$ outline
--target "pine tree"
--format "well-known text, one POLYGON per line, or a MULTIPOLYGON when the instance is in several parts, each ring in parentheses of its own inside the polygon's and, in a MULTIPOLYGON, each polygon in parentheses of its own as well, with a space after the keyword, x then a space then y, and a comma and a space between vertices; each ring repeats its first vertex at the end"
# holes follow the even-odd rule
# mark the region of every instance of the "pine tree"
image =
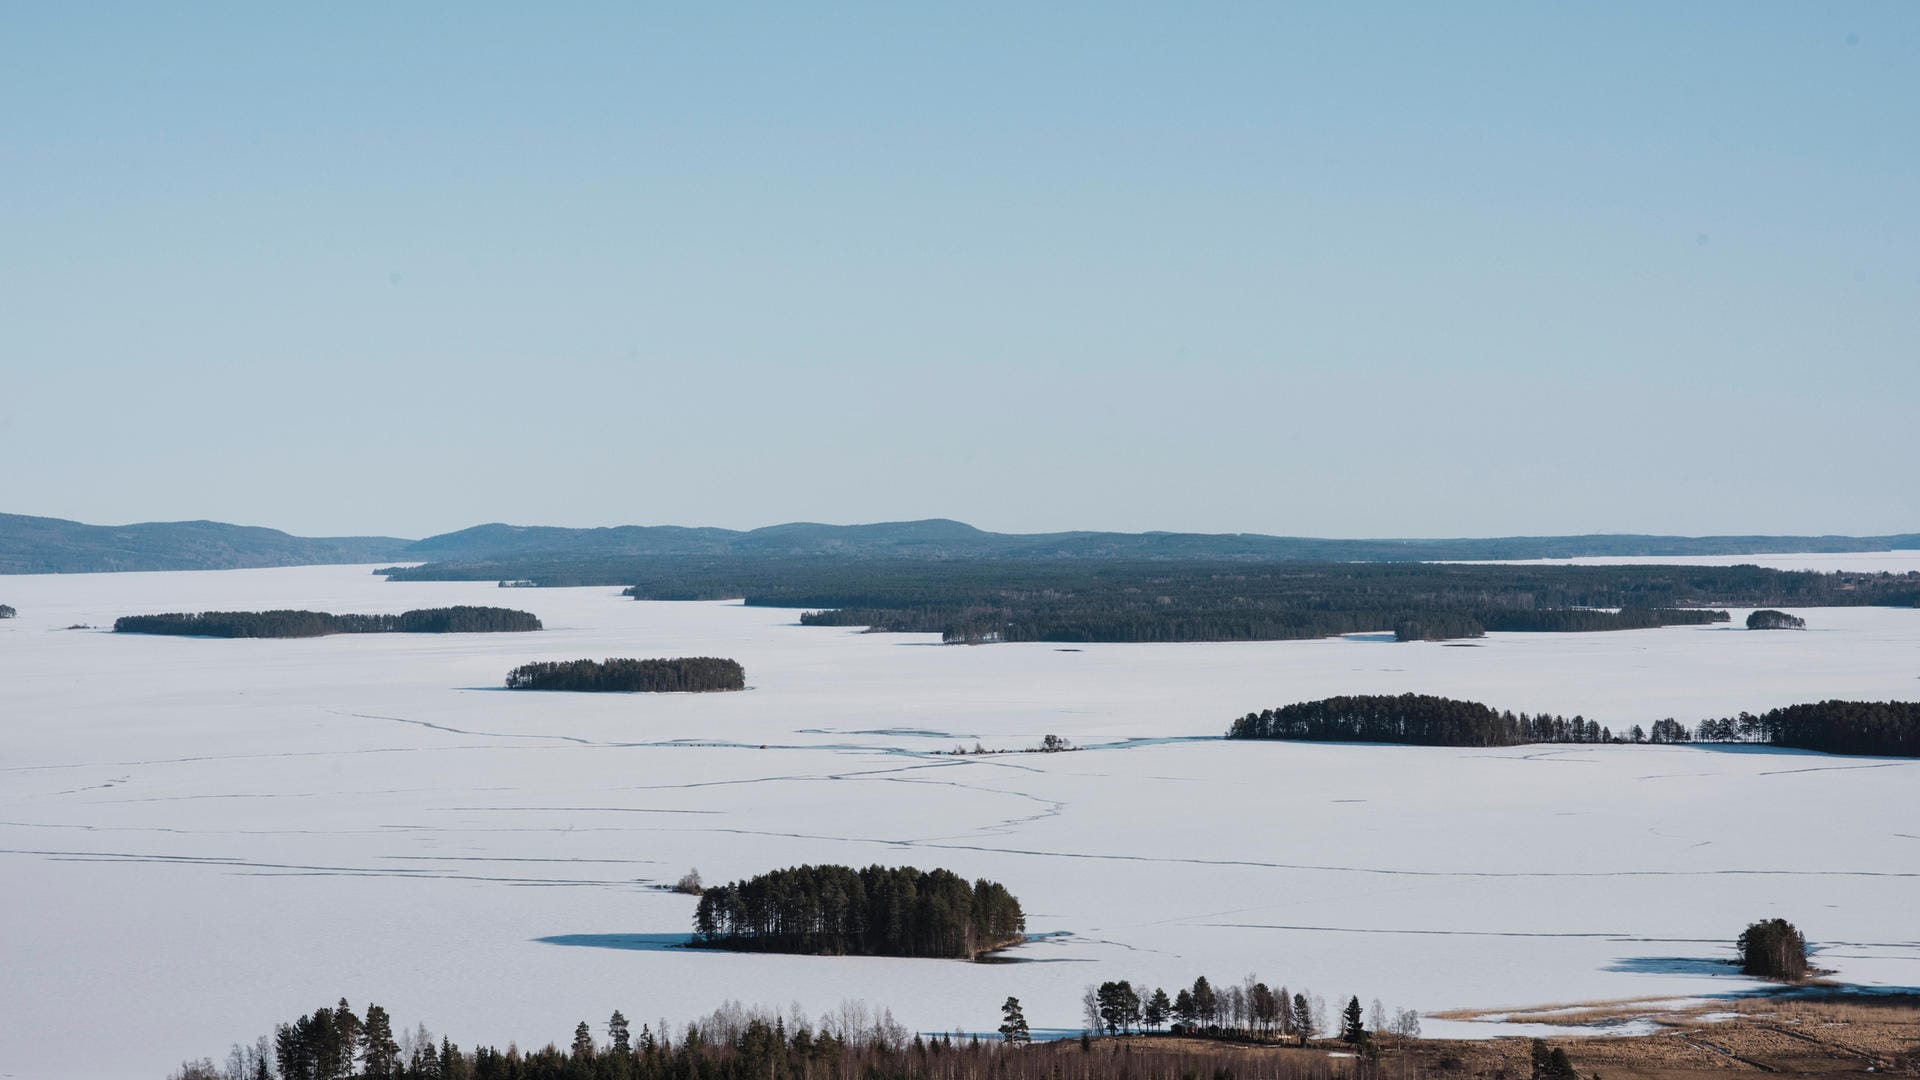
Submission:
POLYGON ((1019 1000, 1015 997, 1009 996, 1002 1005, 1003 1021, 998 1030, 1007 1044, 1014 1046, 1025 1045, 1031 1041, 1030 1031, 1019 1000))
POLYGON ((1183 1030, 1190 1030, 1195 1024, 1197 1017, 1197 1013, 1191 991, 1184 988, 1178 991, 1172 1006, 1172 1012, 1174 1017, 1183 1030))
POLYGON ((1172 1011, 1173 1006, 1163 988, 1156 988, 1147 1001, 1144 1010, 1144 1020, 1149 1029, 1156 1031, 1164 1027, 1172 1011))
POLYGON ((608 1027, 611 1052, 621 1057, 627 1057, 631 1052, 630 1032, 628 1020, 616 1009, 609 1018, 608 1027))
POLYGON ((389 1015, 384 1008, 376 1004, 369 1004, 363 1027, 361 1059, 364 1077, 368 1080, 387 1080, 397 1075, 400 1058, 400 1049, 394 1038, 389 1015))
POLYGON ((575 1060, 584 1061, 591 1061, 594 1055, 595 1049, 589 1025, 585 1021, 581 1021, 576 1027, 572 1047, 572 1055, 575 1060))
POLYGON ((1216 1024, 1219 1008, 1217 995, 1204 975, 1196 978, 1192 991, 1193 1005, 1198 1018, 1204 1027, 1211 1028, 1216 1024))
POLYGON ((1292 1024, 1299 1039, 1299 1045, 1304 1047, 1313 1031, 1314 1021, 1312 1010, 1305 993, 1296 993, 1293 998, 1292 1007, 1292 1024))

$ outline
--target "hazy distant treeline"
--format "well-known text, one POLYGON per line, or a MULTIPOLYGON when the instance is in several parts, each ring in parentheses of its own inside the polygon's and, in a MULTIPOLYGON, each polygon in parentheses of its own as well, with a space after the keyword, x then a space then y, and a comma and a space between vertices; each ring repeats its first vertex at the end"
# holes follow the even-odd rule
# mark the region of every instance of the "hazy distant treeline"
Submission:
POLYGON ((1003 885, 983 879, 972 882, 945 869, 871 866, 859 870, 837 865, 807 865, 780 870, 704 890, 694 914, 697 944, 742 951, 843 955, 970 958, 1021 941, 1026 922, 1019 902, 1003 885))
POLYGON ((732 659, 707 657, 663 659, 610 658, 599 661, 589 659, 528 663, 515 668, 505 677, 508 689, 601 692, 690 692, 745 690, 744 668, 732 659))
POLYGON ((337 614, 302 610, 273 610, 258 612, 230 612, 172 613, 120 617, 114 624, 115 632, 234 638, 291 638, 324 636, 333 634, 525 632, 543 629, 540 619, 527 612, 495 607, 457 606, 444 608, 410 610, 399 614, 337 614))
POLYGON ((1339 696, 1247 713, 1230 724, 1228 738, 1391 743, 1436 746, 1493 747, 1540 743, 1750 743, 1844 754, 1920 756, 1920 704, 1904 702, 1857 702, 1833 700, 1774 709, 1759 715, 1744 712, 1735 717, 1703 720, 1693 729, 1671 717, 1617 732, 1585 717, 1502 712, 1480 703, 1409 693, 1405 694, 1339 696))

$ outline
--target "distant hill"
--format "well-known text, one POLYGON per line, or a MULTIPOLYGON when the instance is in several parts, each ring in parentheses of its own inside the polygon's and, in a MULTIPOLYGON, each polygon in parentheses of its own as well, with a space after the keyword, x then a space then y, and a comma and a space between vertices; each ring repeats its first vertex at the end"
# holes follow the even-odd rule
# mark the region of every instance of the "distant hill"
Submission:
POLYGON ((405 547, 404 560, 431 563, 468 564, 679 556, 844 556, 874 558, 1121 559, 1224 559, 1330 561, 1412 561, 1876 551, 1920 547, 1920 534, 1871 537, 1740 536, 1694 537, 1601 534, 1580 536, 1453 539, 1331 539, 1241 534, 1070 532, 1034 534, 993 534, 947 518, 846 526, 795 522, 746 531, 659 526, 572 529, 489 524, 425 539, 405 547))
POLYGON ((408 540, 382 537, 304 538, 271 529, 204 521, 147 523, 118 526, 97 526, 59 519, 0 514, 0 574, 222 569, 300 565, 384 562, 402 558, 408 540))
POLYGON ((0 573, 85 572, 237 568, 319 564, 413 562, 436 564, 422 577, 460 566, 468 577, 521 577, 514 567, 636 558, 717 557, 839 557, 885 559, 1138 560, 1207 560, 1374 562, 1878 551, 1920 547, 1920 533, 1873 537, 1741 536, 1693 537, 1600 534, 1579 536, 1446 539, 1334 539, 1243 534, 1072 532, 1018 534, 992 533, 949 519, 850 525, 797 522, 744 531, 708 527, 630 526, 585 529, 487 524, 415 541, 385 537, 306 538, 270 529, 204 521, 98 526, 57 519, 0 514, 0 573))

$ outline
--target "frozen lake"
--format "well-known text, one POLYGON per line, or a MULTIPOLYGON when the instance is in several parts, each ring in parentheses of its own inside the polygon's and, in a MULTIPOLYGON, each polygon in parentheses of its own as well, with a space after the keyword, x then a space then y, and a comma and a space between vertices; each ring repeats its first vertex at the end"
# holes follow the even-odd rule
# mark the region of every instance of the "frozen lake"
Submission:
MULTIPOLYGON (((1420 691, 1589 717, 1615 728, 1835 697, 1911 699, 1920 692, 1920 611, 1806 609, 1807 633, 1752 633, 1726 625, 1584 635, 1495 635, 1467 646, 1350 639, 1290 643, 941 647, 933 637, 797 627, 795 612, 719 603, 635 603, 610 588, 505 591, 484 583, 385 583, 359 567, 0 578, 0 601, 19 608, 0 636, 0 1076, 153 1076, 345 995, 469 1044, 565 1040, 579 1019, 685 1020, 731 998, 824 1012, 848 997, 886 1005, 914 1028, 991 1030, 1006 995, 1020 996, 1036 1029, 1078 1027, 1083 986, 1120 977, 1164 986, 1244 977, 1423 1010, 1730 992, 1749 986, 1717 964, 1747 921, 1780 914, 1797 922, 1841 980, 1920 987, 1920 762, 1719 748, 1531 747, 1495 751, 1227 742, 1215 738, 1240 712, 1338 693, 1420 691), (668 948, 689 930, 692 900, 651 889, 695 867, 714 882, 804 861, 941 865, 1008 884, 1040 937, 1000 964, 733 955, 668 948), (461 602, 532 609, 550 628, 536 635, 358 636, 272 641, 193 640, 62 629, 150 611, 297 607, 370 613, 461 602), (737 658, 748 669, 748 693, 690 696, 533 694, 494 689, 524 660, 704 654, 737 658), (935 756, 958 745, 1021 749, 1051 732, 1091 749, 1061 755, 935 756)), ((1872 569, 1920 568, 1920 554, 1876 553, 1872 569)), ((1796 568, 1847 557, 1784 556, 1796 568)))

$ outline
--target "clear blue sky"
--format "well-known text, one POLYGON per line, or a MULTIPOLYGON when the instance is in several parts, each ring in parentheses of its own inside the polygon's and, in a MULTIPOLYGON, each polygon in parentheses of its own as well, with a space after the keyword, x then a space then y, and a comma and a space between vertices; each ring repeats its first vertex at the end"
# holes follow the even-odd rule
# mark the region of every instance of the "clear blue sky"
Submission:
POLYGON ((111 522, 208 517, 317 533, 425 534, 480 522, 754 524, 950 516, 1000 530, 1147 528, 1327 535, 1920 530, 1920 4, 1618 4, 312 5, 10 4, 0 20, 0 510, 111 522))

